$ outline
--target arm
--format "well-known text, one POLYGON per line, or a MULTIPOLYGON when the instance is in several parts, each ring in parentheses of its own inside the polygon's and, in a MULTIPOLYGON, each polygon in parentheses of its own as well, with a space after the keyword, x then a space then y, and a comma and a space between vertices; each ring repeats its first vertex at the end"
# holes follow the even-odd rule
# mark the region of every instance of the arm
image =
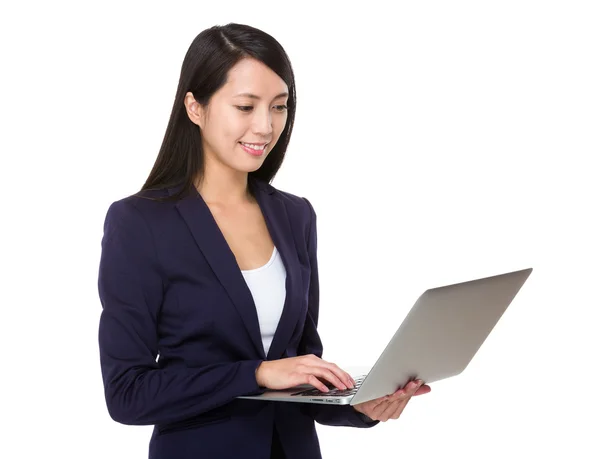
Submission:
MULTIPOLYGON (((303 334, 298 351, 298 355, 313 354, 322 358, 323 348, 317 329, 319 308, 319 286, 317 252, 316 213, 308 200, 303 198, 307 203, 310 211, 311 219, 308 237, 308 248, 311 271, 308 311, 303 334)), ((380 421, 374 421, 360 413, 349 405, 342 406, 309 404, 309 409, 314 419, 320 424, 333 426, 370 427, 375 426, 380 421)))
POLYGON ((113 420, 124 424, 137 425, 164 424, 186 419, 226 404, 237 396, 261 393, 255 377, 255 370, 262 361, 254 360, 217 364, 196 368, 181 367, 162 369, 157 365, 159 316, 165 285, 150 229, 136 207, 125 200, 111 204, 106 216, 99 272, 98 288, 102 307, 99 328, 99 341, 101 368, 108 411, 113 420))

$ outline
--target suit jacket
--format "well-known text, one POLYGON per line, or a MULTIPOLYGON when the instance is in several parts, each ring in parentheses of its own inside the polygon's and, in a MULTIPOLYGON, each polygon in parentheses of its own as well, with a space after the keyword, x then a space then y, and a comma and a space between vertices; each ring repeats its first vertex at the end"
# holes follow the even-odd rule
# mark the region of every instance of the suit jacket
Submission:
MULTIPOLYGON (((158 202, 136 195, 111 203, 105 221, 98 284, 102 310, 99 327, 100 360, 108 412, 115 421, 130 425, 154 425, 148 456, 153 459, 220 458, 269 458, 274 425, 287 459, 321 458, 315 423, 334 426, 370 427, 376 425, 349 406, 335 406, 236 399, 237 396, 263 393, 254 376, 260 362, 307 354, 322 356, 323 349, 317 329, 319 306, 316 217, 313 207, 307 199, 277 190, 269 184, 249 177, 249 186, 263 213, 268 229, 286 268, 286 297, 281 318, 268 353, 264 352, 255 304, 234 256, 204 200, 195 189, 190 195, 175 202, 158 202)), ((174 194, 175 188, 145 193, 149 196, 174 194)))

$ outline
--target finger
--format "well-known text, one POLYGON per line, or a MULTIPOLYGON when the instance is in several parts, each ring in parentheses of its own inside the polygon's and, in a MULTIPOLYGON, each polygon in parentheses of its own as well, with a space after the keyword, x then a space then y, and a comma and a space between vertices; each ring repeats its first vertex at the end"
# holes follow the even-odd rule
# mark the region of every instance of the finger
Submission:
POLYGON ((372 413, 375 409, 377 407, 384 403, 388 403, 389 397, 385 396, 380 398, 369 401, 364 403, 364 409, 372 413))
POLYGON ((412 393, 418 389, 423 383, 421 380, 412 380, 407 383, 404 388, 407 393, 412 393))
POLYGON ((406 386, 403 388, 399 389, 394 393, 389 396, 389 400, 391 403, 405 400, 411 397, 416 390, 413 386, 406 386))
POLYGON ((405 398, 407 397, 406 390, 404 389, 398 389, 397 391, 389 395, 384 396, 378 399, 374 400, 378 402, 378 404, 383 402, 392 403, 405 398))
POLYGON ((409 398, 416 394, 416 392, 421 388, 422 381, 416 380, 418 381, 411 381, 404 386, 404 388, 400 389, 390 396, 392 400, 396 400, 400 399, 409 398))
POLYGON ((403 388, 399 389, 394 393, 388 396, 381 397, 370 402, 364 403, 364 410, 369 417, 385 422, 390 419, 398 419, 411 397, 417 395, 428 392, 432 389, 426 385, 422 385, 422 380, 408 382, 403 388))
POLYGON ((405 386, 405 388, 398 391, 390 398, 396 400, 397 404, 394 411, 390 413, 391 409, 387 410, 381 415, 385 417, 389 415, 389 419, 398 419, 401 414, 412 397, 418 393, 422 386, 422 381, 413 381, 405 386))
POLYGON ((321 382, 316 376, 309 374, 305 376, 307 376, 306 383, 307 383, 313 386, 319 390, 323 392, 328 392, 329 390, 326 385, 321 382))
POLYGON ((360 407, 360 411, 374 419, 375 413, 381 412, 385 408, 381 408, 381 405, 387 403, 388 397, 383 397, 366 402, 364 402, 354 407, 360 407), (382 409, 375 409, 379 407, 382 409))
MULTIPOLYGON (((305 369, 307 373, 317 377, 323 379, 332 384, 337 388, 341 390, 347 389, 347 386, 343 384, 337 376, 328 369, 323 367, 312 367, 305 369)), ((328 388, 325 392, 329 392, 328 388)), ((327 387, 324 385, 323 383, 323 387, 327 387)))
POLYGON ((415 393, 414 395, 416 396, 425 394, 431 392, 431 387, 427 385, 422 385, 415 393))
POLYGON ((310 366, 305 363, 300 365, 296 368, 296 372, 304 376, 303 382, 308 383, 313 385, 323 392, 329 392, 329 388, 325 384, 330 383, 339 389, 343 390, 347 387, 342 384, 336 376, 324 367, 314 365, 319 363, 314 360, 310 366), (309 376, 314 376, 317 381, 319 381, 318 385, 316 385, 312 382, 308 382, 309 376))
POLYGON ((311 366, 316 366, 328 369, 331 373, 335 374, 338 379, 345 387, 340 387, 334 383, 337 388, 343 390, 355 386, 355 382, 353 378, 346 372, 342 370, 336 365, 330 362, 328 362, 312 354, 309 355, 305 356, 306 361, 304 365, 311 366))
POLYGON ((391 404, 396 404, 405 400, 409 398, 403 389, 399 389, 396 393, 386 396, 375 399, 369 402, 362 404, 361 411, 364 411, 370 418, 374 419, 382 420, 379 418, 383 418, 383 413, 388 409, 391 404))
POLYGON ((390 402, 395 402, 403 400, 410 397, 412 395, 405 388, 403 389, 399 389, 395 392, 392 394, 388 396, 390 402))
POLYGON ((340 367, 333 363, 321 360, 322 364, 339 378, 342 383, 348 388, 355 387, 355 382, 351 375, 341 369, 340 367))
POLYGON ((374 415, 375 417, 374 411, 375 407, 382 403, 383 403, 383 399, 375 399, 367 402, 363 402, 354 406, 357 411, 366 415, 375 420, 374 415))
POLYGON ((388 399, 387 399, 375 406, 372 410, 372 414, 368 414, 372 419, 383 420, 383 414, 389 407, 393 402, 392 402, 388 399))
POLYGON ((408 402, 409 399, 401 399, 390 403, 389 405, 381 415, 384 422, 392 418, 397 412, 401 413, 408 402))
POLYGON ((410 400, 410 398, 400 401, 395 411, 391 414, 390 418, 396 420, 398 419, 405 409, 410 400))

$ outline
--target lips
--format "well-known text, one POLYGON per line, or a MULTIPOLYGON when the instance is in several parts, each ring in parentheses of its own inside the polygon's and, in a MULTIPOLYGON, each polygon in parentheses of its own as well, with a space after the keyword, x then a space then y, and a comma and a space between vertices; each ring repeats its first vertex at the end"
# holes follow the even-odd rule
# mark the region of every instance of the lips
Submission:
POLYGON ((256 143, 238 142, 241 144, 246 147, 254 149, 258 151, 262 150, 269 144, 267 143, 256 143))
POLYGON ((266 150, 266 146, 269 144, 251 144, 243 142, 239 142, 239 143, 244 150, 245 151, 250 154, 254 156, 261 156, 266 150))

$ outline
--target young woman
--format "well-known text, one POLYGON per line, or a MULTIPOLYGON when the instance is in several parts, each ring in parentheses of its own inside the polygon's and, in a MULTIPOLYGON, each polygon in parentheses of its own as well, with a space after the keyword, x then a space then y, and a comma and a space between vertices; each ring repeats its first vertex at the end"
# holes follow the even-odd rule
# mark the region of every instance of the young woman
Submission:
POLYGON ((366 428, 389 419, 397 419, 411 397, 431 390, 417 381, 387 397, 352 407, 244 400, 236 397, 308 383, 325 392, 327 382, 342 390, 355 385, 350 375, 334 364, 321 359, 323 350, 317 329, 319 302, 316 214, 309 200, 276 189, 269 184, 282 164, 293 127, 296 103, 295 84, 291 64, 282 46, 272 36, 249 26, 233 24, 209 28, 196 37, 185 56, 173 109, 156 163, 140 192, 111 204, 106 216, 99 273, 99 293, 103 309, 99 329, 101 365, 108 411, 115 421, 128 425, 155 425, 148 454, 153 459, 220 458, 321 458, 315 423, 366 428))

